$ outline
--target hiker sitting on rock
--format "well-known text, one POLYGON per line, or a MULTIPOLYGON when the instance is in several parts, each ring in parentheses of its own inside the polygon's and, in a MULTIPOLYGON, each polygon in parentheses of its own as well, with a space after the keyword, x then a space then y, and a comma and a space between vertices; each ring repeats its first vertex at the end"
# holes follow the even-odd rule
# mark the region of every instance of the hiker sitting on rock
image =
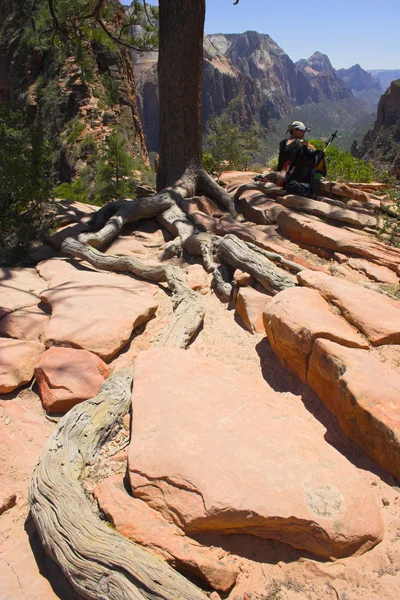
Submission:
POLYGON ((262 178, 263 181, 272 181, 284 188, 290 193, 305 196, 312 196, 316 195, 318 183, 326 173, 326 167, 323 151, 318 150, 304 139, 306 132, 311 130, 299 121, 295 121, 289 125, 288 130, 290 137, 281 141, 279 147, 278 171, 270 174, 262 178))

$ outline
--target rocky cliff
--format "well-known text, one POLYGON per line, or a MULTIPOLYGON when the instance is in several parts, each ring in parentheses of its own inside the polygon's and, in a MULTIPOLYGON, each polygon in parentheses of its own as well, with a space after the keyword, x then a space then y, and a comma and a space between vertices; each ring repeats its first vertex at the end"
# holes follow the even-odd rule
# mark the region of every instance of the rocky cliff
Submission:
MULTIPOLYGON (((295 64, 270 36, 251 31, 240 34, 214 34, 204 37, 204 48, 202 104, 203 108, 203 125, 223 111, 234 98, 240 98, 234 117, 241 123, 257 121, 265 133, 273 131, 279 121, 297 117, 304 106, 306 117, 318 103, 318 135, 325 135, 331 128, 350 127, 358 119, 370 112, 369 106, 355 97, 348 86, 339 78, 327 57, 318 52, 308 59, 295 64)), ((157 151, 158 121, 157 53, 148 53, 140 56, 133 56, 139 110, 149 150, 157 151)), ((276 136, 283 135, 281 131, 276 136)))
POLYGON ((0 0, 0 46, 1 50, 0 71, 0 101, 10 103, 12 107, 22 109, 43 124, 47 137, 57 142, 57 168, 60 181, 70 181, 86 164, 85 152, 81 145, 89 140, 93 150, 104 143, 108 136, 116 129, 127 141, 130 152, 147 163, 148 156, 136 102, 136 95, 132 64, 129 51, 125 49, 111 51, 100 43, 90 43, 85 50, 86 55, 85 70, 75 59, 73 55, 62 56, 56 45, 48 48, 41 47, 34 36, 23 36, 23 29, 25 16, 23 10, 16 10, 15 5, 11 0, 0 0))
POLYGON ((390 169, 391 175, 400 176, 400 91, 400 78, 392 82, 390 86, 382 96, 379 102, 375 124, 373 129, 368 132, 364 138, 359 154, 364 157, 378 163, 384 167, 390 169))
POLYGON ((355 96, 370 104, 375 108, 377 107, 382 91, 382 86, 380 80, 376 77, 372 76, 370 72, 366 71, 357 63, 348 69, 340 69, 336 71, 337 74, 352 91, 355 96))
POLYGON ((368 70, 369 73, 380 81, 382 90, 386 90, 390 86, 391 82, 395 80, 400 78, 400 69, 379 69, 377 70, 368 70))
POLYGON ((302 59, 296 63, 297 69, 305 75, 311 85, 312 93, 312 101, 319 102, 326 100, 340 100, 352 97, 352 91, 337 74, 333 68, 328 57, 320 52, 316 52, 306 60, 302 59))
POLYGON ((343 80, 350 89, 359 92, 369 89, 374 89, 381 90, 382 88, 379 80, 368 72, 361 68, 360 64, 357 64, 347 69, 340 69, 336 71, 337 75, 343 80))

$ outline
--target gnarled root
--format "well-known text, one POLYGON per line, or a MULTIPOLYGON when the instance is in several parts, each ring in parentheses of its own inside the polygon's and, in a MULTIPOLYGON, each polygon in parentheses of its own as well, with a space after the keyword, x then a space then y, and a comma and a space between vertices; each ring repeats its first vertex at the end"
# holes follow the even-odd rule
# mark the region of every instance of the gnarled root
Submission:
POLYGON ((254 276, 263 286, 268 292, 274 295, 283 290, 296 285, 292 277, 284 270, 278 267, 261 252, 257 246, 252 248, 234 235, 228 234, 221 239, 219 246, 218 254, 221 263, 226 263, 235 268, 238 268, 254 276))
POLYGON ((102 445, 129 407, 132 376, 128 369, 124 369, 104 383, 97 396, 74 407, 61 421, 47 443, 32 476, 29 492, 31 512, 43 544, 47 552, 60 566, 74 587, 84 598, 96 600, 175 600, 179 598, 190 600, 206 600, 206 595, 163 562, 111 529, 94 514, 79 482, 86 465, 93 463, 102 445))

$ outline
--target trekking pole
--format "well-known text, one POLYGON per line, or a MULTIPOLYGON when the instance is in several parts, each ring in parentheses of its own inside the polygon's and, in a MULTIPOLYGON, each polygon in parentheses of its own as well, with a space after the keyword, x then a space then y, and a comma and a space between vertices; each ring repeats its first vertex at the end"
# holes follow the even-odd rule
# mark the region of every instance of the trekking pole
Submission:
POLYGON ((330 137, 326 143, 324 149, 325 152, 333 142, 334 140, 337 136, 337 129, 336 131, 332 133, 330 137))
MULTIPOLYGON (((333 132, 325 145, 324 152, 327 150, 337 136, 337 130, 334 132, 333 132)), ((332 192, 333 184, 331 180, 329 178, 330 186, 329 197, 332 198, 332 192)))

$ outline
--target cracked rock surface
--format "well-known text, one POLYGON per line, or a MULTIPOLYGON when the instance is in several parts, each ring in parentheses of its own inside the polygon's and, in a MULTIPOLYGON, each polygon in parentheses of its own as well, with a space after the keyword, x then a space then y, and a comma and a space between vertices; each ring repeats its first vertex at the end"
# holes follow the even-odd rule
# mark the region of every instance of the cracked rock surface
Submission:
POLYGON ((142 352, 135 362, 135 381, 132 399, 132 436, 128 456, 130 482, 134 496, 144 500, 167 519, 191 535, 202 532, 247 533, 264 538, 276 539, 326 558, 336 558, 364 552, 381 540, 382 528, 379 512, 370 492, 360 479, 355 468, 321 438, 271 388, 234 371, 225 365, 196 351, 169 348, 142 352))

